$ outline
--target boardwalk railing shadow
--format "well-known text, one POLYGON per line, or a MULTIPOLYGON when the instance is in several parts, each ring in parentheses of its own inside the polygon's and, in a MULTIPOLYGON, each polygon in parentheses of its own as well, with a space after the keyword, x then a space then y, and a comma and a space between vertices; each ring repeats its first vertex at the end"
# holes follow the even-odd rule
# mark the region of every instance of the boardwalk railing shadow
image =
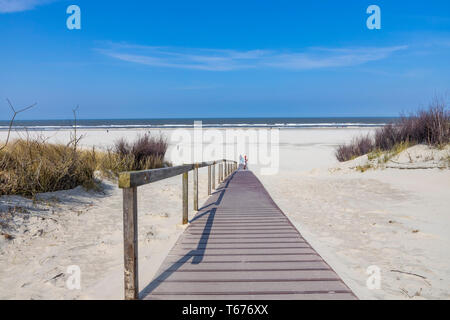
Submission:
MULTIPOLYGON (((141 291, 139 295, 141 299, 150 294, 164 281, 181 267, 192 259, 191 264, 199 264, 203 261, 205 250, 206 250, 211 230, 216 212, 216 207, 196 215, 190 222, 191 223, 196 220, 203 217, 208 216, 206 223, 204 227, 196 249, 191 250, 165 270, 141 291)), ((199 209, 200 212, 211 206, 219 206, 221 203, 231 181, 236 173, 235 171, 227 179, 224 184, 214 193, 221 192, 216 201, 199 209)))
MULTIPOLYGON (((220 205, 225 194, 229 184, 233 178, 235 174, 236 173, 232 173, 221 188, 216 189, 216 192, 213 193, 213 195, 218 193, 219 191, 220 193, 220 194, 215 202, 213 202, 200 208, 199 211, 205 210, 207 208, 213 206, 218 206, 220 205)), ((207 211, 200 214, 198 214, 189 221, 191 223, 196 220, 208 213, 208 211, 207 211)))
POLYGON ((192 257, 192 264, 198 264, 202 262, 209 238, 211 229, 214 219, 216 212, 216 208, 212 208, 212 209, 202 213, 202 216, 208 215, 207 221, 199 241, 197 245, 197 248, 190 251, 185 255, 175 262, 169 267, 165 270, 141 291, 140 295, 139 293, 140 298, 143 298, 149 294, 159 286, 165 280, 182 266, 187 263, 192 257))

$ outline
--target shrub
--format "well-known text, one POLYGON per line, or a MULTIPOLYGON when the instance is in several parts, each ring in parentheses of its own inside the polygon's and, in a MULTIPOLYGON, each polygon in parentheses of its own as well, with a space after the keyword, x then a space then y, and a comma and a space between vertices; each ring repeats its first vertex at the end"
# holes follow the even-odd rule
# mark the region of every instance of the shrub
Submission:
POLYGON ((347 161, 370 152, 373 148, 373 143, 372 139, 368 136, 354 138, 350 144, 339 145, 336 151, 336 156, 339 161, 347 161))
POLYGON ((139 137, 131 143, 128 142, 124 139, 117 140, 112 148, 110 148, 104 153, 99 156, 99 168, 106 176, 111 177, 117 176, 119 172, 159 168, 171 165, 164 160, 168 145, 166 140, 163 136, 155 137, 151 137, 147 134, 139 137))
POLYGON ((435 98, 427 110, 420 110, 408 116, 402 116, 396 121, 380 128, 376 129, 373 139, 367 136, 353 139, 351 143, 338 146, 336 150, 336 158, 340 161, 347 161, 368 153, 374 154, 383 151, 389 151, 411 145, 422 143, 438 147, 443 147, 450 142, 450 112, 446 107, 445 103, 435 98))
POLYGON ((123 139, 116 141, 114 148, 120 162, 126 165, 126 170, 143 170, 153 168, 164 167, 164 159, 168 146, 166 139, 161 136, 157 137, 152 137, 147 134, 142 136, 139 136, 133 143, 129 143, 123 139))

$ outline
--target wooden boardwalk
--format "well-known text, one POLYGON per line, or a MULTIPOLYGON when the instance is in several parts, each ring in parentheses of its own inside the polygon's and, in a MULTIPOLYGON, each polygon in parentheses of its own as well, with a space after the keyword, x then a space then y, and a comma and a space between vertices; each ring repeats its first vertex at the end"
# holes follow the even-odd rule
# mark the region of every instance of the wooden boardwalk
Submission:
POLYGON ((153 281, 141 292, 140 297, 146 299, 233 299, 238 300, 263 299, 357 299, 352 292, 300 234, 274 202, 260 182, 251 171, 238 170, 222 183, 199 211, 166 258, 153 281))

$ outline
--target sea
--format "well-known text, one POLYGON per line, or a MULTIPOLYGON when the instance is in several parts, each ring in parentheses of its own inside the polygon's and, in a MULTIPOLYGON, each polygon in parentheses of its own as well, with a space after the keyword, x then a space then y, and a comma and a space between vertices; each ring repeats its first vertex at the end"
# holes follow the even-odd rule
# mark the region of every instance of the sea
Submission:
MULTIPOLYGON (((334 128, 357 127, 374 127, 381 126, 396 120, 397 118, 391 117, 303 117, 301 118, 230 118, 180 119, 173 118, 167 119, 78 119, 76 122, 76 127, 82 129, 113 129, 118 128, 123 129, 130 128, 134 129, 139 128, 192 128, 195 121, 201 121, 204 128, 228 128, 232 127, 251 128, 278 128, 282 129, 303 128, 326 128, 330 127, 334 128)), ((48 130, 71 129, 75 128, 75 123, 73 119, 71 120, 16 120, 14 123, 14 130, 48 130)), ((9 120, 0 120, 0 131, 8 130, 9 126, 9 120)))

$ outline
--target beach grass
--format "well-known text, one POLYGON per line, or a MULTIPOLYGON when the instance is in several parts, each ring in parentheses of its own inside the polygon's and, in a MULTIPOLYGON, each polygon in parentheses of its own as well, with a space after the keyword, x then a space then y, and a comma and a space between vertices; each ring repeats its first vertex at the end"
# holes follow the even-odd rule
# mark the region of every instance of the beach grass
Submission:
POLYGON ((351 160, 363 155, 367 154, 370 160, 384 156, 386 162, 395 155, 409 147, 418 144, 425 144, 438 148, 442 148, 450 143, 450 111, 444 102, 435 99, 427 109, 422 109, 408 116, 402 116, 396 121, 375 130, 374 136, 363 136, 354 138, 349 144, 343 144, 338 146, 336 150, 335 155, 338 161, 342 162, 351 160))
MULTIPOLYGON (((157 168, 171 165, 163 160, 167 149, 167 143, 163 137, 152 137, 144 135, 129 143, 122 139, 116 142, 114 146, 110 147, 107 152, 99 152, 94 149, 88 150, 77 148, 76 144, 70 143, 66 145, 62 144, 49 143, 45 139, 37 138, 18 139, 10 142, 0 153, 0 195, 19 195, 32 197, 38 193, 51 192, 72 189, 78 186, 82 186, 87 189, 98 189, 98 182, 96 178, 96 172, 100 172, 104 177, 115 178, 121 171, 126 171, 157 168)), ((79 139, 74 141, 79 143, 79 139)))

